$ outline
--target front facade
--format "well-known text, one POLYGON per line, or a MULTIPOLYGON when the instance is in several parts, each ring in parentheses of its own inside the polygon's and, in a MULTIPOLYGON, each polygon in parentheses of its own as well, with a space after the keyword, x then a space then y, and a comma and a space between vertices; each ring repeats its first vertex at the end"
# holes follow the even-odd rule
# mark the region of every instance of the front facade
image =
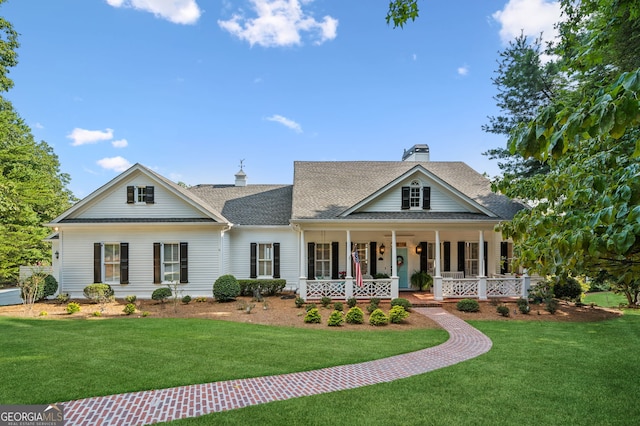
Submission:
POLYGON ((184 295, 211 296, 213 283, 220 275, 231 274, 240 279, 257 278, 277 278, 286 280, 288 289, 295 290, 305 299, 318 299, 326 295, 335 299, 376 297, 392 298, 411 288, 410 275, 416 271, 426 271, 434 277, 434 298, 439 299, 450 297, 487 297, 525 294, 526 281, 515 277, 510 269, 511 244, 494 231, 495 224, 509 219, 524 206, 492 192, 488 180, 461 162, 430 162, 427 145, 416 145, 404 153, 402 161, 314 162, 295 162, 293 185, 248 185, 243 169, 237 173, 235 185, 199 185, 184 189, 140 164, 135 165, 84 199, 50 223, 54 272, 61 291, 79 298, 85 286, 94 282, 110 283, 118 298, 133 294, 147 299, 157 287, 178 281, 184 295), (354 283, 357 268, 365 279, 361 284, 354 283), (358 267, 353 262, 355 252, 358 256, 358 267))

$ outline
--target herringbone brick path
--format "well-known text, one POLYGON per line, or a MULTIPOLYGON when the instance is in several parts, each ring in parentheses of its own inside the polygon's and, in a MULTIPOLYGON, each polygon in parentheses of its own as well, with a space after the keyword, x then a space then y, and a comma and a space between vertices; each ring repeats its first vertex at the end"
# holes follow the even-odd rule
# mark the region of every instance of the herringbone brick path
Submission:
POLYGON ((490 350, 492 343, 489 338, 460 319, 440 308, 413 308, 415 312, 425 315, 435 321, 450 334, 449 340, 438 346, 378 360, 357 364, 346 365, 305 372, 185 386, 180 387, 82 399, 63 403, 66 425, 96 426, 119 425, 134 426, 185 418, 275 401, 348 389, 396 380, 446 367, 478 356, 490 350))

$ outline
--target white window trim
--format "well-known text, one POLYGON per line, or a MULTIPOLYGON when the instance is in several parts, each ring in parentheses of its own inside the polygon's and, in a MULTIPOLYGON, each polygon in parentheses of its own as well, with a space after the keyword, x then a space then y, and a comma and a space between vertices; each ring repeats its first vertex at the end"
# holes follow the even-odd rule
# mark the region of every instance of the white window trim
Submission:
POLYGON ((269 279, 273 278, 274 261, 273 254, 273 242, 258 242, 257 245, 256 261, 257 277, 259 279, 269 279), (271 275, 266 275, 262 274, 261 262, 270 262, 271 266, 271 275), (261 246, 269 246, 269 251, 270 259, 265 259, 261 258, 261 246))
POLYGON ((316 279, 331 279, 332 264, 332 254, 331 252, 332 248, 330 243, 316 243, 315 248, 315 261, 314 259, 315 264, 314 266, 316 274, 316 279), (322 259, 318 260, 318 245, 323 245, 328 246, 328 259, 322 259), (329 276, 323 275, 318 275, 318 261, 329 265, 327 269, 329 276))
POLYGON ((120 269, 121 259, 120 246, 120 242, 103 242, 101 249, 101 273, 105 284, 120 284, 120 269), (117 246, 118 252, 118 262, 107 262, 105 258, 107 245, 117 246), (117 265, 118 274, 116 281, 108 281, 106 272, 107 272, 107 264, 112 265, 117 265))
POLYGON ((162 279, 161 282, 163 284, 168 284, 180 281, 180 242, 172 242, 160 242, 160 271, 162 279), (165 245, 176 245, 177 247, 178 258, 177 262, 175 262, 178 266, 178 279, 174 281, 168 281, 164 279, 166 274, 165 265, 166 264, 165 259, 165 245))

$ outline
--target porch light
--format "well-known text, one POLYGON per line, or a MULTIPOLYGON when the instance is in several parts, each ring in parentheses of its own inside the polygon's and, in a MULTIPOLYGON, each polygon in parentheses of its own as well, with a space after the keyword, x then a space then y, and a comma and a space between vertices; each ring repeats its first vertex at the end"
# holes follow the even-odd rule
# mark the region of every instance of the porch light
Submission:
POLYGON ((379 251, 380 255, 384 255, 386 248, 384 244, 381 244, 380 248, 379 246, 379 251))
POLYGON ((421 254, 422 252, 422 246, 423 245, 419 244, 417 245, 415 250, 416 254, 421 254))
POLYGON ((55 258, 58 259, 59 259, 59 251, 56 251, 55 254, 55 258))

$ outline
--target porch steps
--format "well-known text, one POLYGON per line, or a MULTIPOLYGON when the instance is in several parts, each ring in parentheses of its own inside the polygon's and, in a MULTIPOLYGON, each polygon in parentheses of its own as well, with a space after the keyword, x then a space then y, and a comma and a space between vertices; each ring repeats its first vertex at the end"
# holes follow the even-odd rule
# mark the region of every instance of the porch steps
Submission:
POLYGON ((442 303, 441 303, 434 301, 418 301, 414 302, 412 301, 411 303, 413 308, 426 307, 442 307, 442 303))

